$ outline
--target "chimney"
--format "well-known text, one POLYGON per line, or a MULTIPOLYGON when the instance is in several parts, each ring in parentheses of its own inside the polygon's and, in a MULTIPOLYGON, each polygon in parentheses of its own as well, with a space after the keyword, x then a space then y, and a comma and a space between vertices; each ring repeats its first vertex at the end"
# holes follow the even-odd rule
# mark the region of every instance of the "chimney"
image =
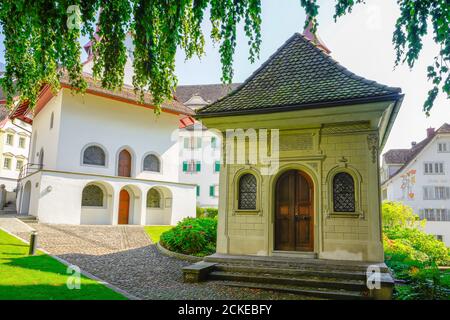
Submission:
POLYGON ((416 146, 417 142, 416 141, 412 141, 411 144, 412 148, 414 148, 416 146))
POLYGON ((427 129, 427 138, 428 138, 432 137, 435 133, 435 128, 431 128, 431 127, 427 129))

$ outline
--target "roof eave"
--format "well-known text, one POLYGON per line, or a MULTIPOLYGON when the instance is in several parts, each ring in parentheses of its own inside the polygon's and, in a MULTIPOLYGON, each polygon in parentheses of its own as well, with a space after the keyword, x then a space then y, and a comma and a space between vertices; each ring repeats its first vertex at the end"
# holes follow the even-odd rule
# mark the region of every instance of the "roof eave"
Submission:
POLYGON ((399 112, 401 104, 402 104, 404 98, 404 94, 398 94, 398 98, 395 102, 394 106, 389 118, 387 128, 386 126, 386 130, 384 133, 379 149, 381 151, 384 147, 390 134, 392 128, 396 118, 399 112))
MULTIPOLYGON (((204 118, 226 116, 248 115, 255 114, 263 114, 268 113, 292 111, 312 109, 317 108, 323 108, 341 106, 345 106, 377 102, 390 101, 395 101, 397 106, 397 113, 399 106, 398 101, 403 99, 403 94, 397 93, 381 96, 360 98, 356 99, 330 101, 313 103, 298 104, 294 105, 278 106, 256 109, 243 110, 223 111, 222 112, 198 113, 194 116, 199 119, 204 118)), ((394 106, 394 111, 396 108, 394 106)))

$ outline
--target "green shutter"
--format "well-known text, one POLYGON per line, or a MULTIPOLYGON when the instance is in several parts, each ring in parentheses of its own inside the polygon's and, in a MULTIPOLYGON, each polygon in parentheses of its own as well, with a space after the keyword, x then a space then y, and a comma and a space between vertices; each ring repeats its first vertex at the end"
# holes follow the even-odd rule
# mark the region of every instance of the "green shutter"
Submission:
POLYGON ((202 163, 198 162, 196 164, 196 172, 200 172, 201 170, 201 164, 202 163))
POLYGON ((183 161, 183 172, 187 172, 188 166, 188 165, 187 161, 183 161))
POLYGON ((214 185, 211 185, 210 188, 210 196, 214 196, 214 185))
POLYGON ((211 137, 211 146, 212 148, 216 148, 216 137, 211 137))
POLYGON ((215 172, 219 172, 220 170, 220 161, 216 161, 215 164, 215 172))
POLYGON ((200 196, 200 187, 198 184, 196 187, 196 195, 197 197, 200 196))

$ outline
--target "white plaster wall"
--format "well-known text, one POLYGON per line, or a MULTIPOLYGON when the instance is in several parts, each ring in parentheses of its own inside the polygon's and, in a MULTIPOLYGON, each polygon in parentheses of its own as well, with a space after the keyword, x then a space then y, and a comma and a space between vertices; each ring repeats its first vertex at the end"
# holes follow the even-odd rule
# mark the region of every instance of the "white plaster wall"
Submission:
POLYGON ((81 210, 81 216, 80 223, 86 225, 107 225, 112 224, 112 213, 110 212, 110 208, 99 208, 91 207, 93 208, 82 207, 81 210))
POLYGON ((177 186, 171 186, 170 189, 173 197, 172 200, 172 210, 171 225, 176 225, 180 221, 186 217, 196 217, 196 190, 194 185, 179 185, 177 186))
POLYGON ((150 188, 155 187, 168 189, 172 197, 170 205, 164 207, 172 210, 171 221, 166 220, 164 224, 170 224, 174 225, 179 221, 188 216, 195 217, 195 185, 167 183, 112 177, 101 178, 94 175, 40 171, 23 180, 23 186, 29 179, 32 184, 30 203, 30 214, 38 217, 40 222, 46 223, 63 224, 117 224, 118 218, 119 191, 124 188, 130 193, 130 217, 129 224, 147 224, 146 194, 150 188), (82 189, 90 183, 101 184, 106 186, 105 196, 107 200, 105 208, 81 208, 82 189))
POLYGON ((44 159, 43 168, 52 170, 56 169, 56 165, 58 149, 58 145, 61 123, 61 114, 62 92, 60 91, 57 95, 53 97, 39 113, 34 117, 29 158, 30 163, 39 164, 39 153, 42 148, 44 151, 44 159), (51 113, 54 113, 53 128, 50 128, 51 113))
POLYGON ((7 191, 12 192, 15 188, 16 190, 17 184, 17 180, 16 179, 8 178, 4 178, 0 177, 0 184, 4 184, 7 191))
POLYGON ((158 116, 150 109, 88 94, 83 97, 79 95, 73 97, 68 90, 64 89, 60 136, 59 140, 56 170, 107 175, 117 175, 117 159, 119 151, 126 146, 132 155, 132 177, 165 181, 178 181, 178 143, 171 133, 178 128, 179 116, 163 112, 158 116), (82 165, 82 150, 86 145, 92 143, 99 144, 106 149, 107 157, 107 163, 106 167, 82 165), (161 158, 162 173, 143 172, 142 168, 144 155, 150 152, 155 153, 161 158))
POLYGON ((172 212, 171 208, 147 208, 146 215, 146 225, 170 225, 171 223, 171 212, 172 212))
POLYGON ((219 185, 219 172, 214 172, 215 161, 220 161, 221 153, 221 144, 220 135, 212 130, 199 130, 191 131, 183 129, 179 133, 180 162, 179 171, 180 182, 190 183, 195 184, 200 186, 200 196, 196 197, 198 206, 205 207, 218 207, 218 197, 214 197, 210 196, 210 185, 219 185), (184 149, 184 137, 202 137, 202 148, 198 149, 184 149), (190 160, 201 161, 201 172, 183 172, 182 162, 190 160), (214 135, 217 139, 217 148, 211 148, 211 139, 214 135))

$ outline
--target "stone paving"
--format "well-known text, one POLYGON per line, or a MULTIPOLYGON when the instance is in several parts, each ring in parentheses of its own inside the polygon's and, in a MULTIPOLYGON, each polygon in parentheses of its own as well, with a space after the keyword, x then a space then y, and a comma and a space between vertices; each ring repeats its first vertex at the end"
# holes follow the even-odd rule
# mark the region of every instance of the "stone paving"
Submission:
MULTIPOLYGON (((51 225, 36 223, 29 223, 30 226, 38 231, 38 245, 49 252, 64 259, 86 271, 142 299, 288 299, 295 300, 312 299, 298 295, 255 289, 229 287, 220 282, 207 282, 196 284, 183 283, 181 269, 190 263, 162 255, 152 243, 141 226, 81 226, 51 225)), ((29 236, 27 232, 12 232, 27 240, 29 236)))
POLYGON ((30 226, 23 222, 18 219, 16 219, 14 215, 6 214, 0 214, 0 227, 10 232, 15 233, 19 233, 30 234, 28 233, 34 229, 30 227, 30 226))

